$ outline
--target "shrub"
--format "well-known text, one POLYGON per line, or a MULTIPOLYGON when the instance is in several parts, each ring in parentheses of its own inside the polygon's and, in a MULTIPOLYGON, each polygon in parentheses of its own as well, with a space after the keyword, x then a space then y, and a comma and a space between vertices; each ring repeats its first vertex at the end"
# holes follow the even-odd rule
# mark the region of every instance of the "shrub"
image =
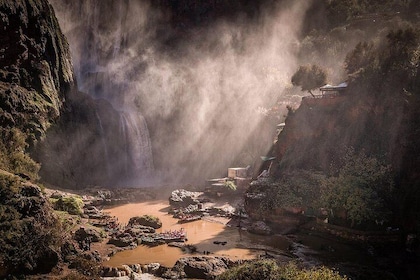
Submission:
POLYGON ((390 166, 382 164, 378 159, 368 156, 363 152, 356 154, 354 149, 349 149, 343 159, 344 165, 339 168, 337 174, 325 179, 322 183, 320 200, 321 206, 334 211, 345 210, 345 218, 351 221, 351 226, 371 221, 386 219, 391 214, 388 209, 386 201, 390 200, 393 192, 393 180, 390 166))
POLYGON ((300 269, 295 263, 289 263, 280 267, 276 262, 269 260, 258 260, 241 265, 228 270, 216 278, 218 280, 257 280, 261 279, 274 280, 303 280, 307 279, 316 280, 344 280, 349 279, 345 276, 340 276, 338 272, 325 267, 320 267, 309 269, 300 269))
POLYGON ((233 191, 237 190, 237 187, 233 181, 227 180, 224 184, 224 186, 228 189, 233 191))
POLYGON ((70 197, 64 197, 60 198, 55 201, 53 201, 54 208, 55 210, 64 211, 68 212, 69 214, 76 215, 82 215, 83 213, 83 208, 84 204, 81 198, 76 196, 72 196, 70 197))
POLYGON ((2 136, 2 140, 0 140, 0 169, 8 171, 15 174, 21 174, 33 180, 38 179, 38 173, 40 166, 34 161, 30 157, 26 152, 28 145, 26 142, 24 133, 22 133, 19 129, 15 128, 0 128, 0 133, 2 136))

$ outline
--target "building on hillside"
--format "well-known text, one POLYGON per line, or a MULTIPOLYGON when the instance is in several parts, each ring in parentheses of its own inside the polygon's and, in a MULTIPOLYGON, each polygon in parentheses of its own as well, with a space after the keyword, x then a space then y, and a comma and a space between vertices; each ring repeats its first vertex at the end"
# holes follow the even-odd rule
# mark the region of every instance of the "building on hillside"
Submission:
POLYGON ((344 82, 336 86, 331 85, 327 84, 319 88, 323 96, 324 95, 339 94, 346 90, 348 85, 346 84, 348 83, 344 82))

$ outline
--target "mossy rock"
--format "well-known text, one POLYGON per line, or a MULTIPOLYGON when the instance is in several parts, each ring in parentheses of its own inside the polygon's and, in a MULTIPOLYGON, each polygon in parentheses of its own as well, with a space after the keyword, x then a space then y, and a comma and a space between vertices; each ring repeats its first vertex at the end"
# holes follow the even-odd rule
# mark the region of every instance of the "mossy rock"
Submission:
POLYGON ((55 210, 64 211, 68 212, 69 214, 76 215, 82 215, 83 213, 83 208, 84 204, 81 198, 79 197, 73 196, 69 196, 71 197, 62 197, 52 202, 55 210))
POLYGON ((154 216, 148 215, 144 215, 142 216, 138 216, 130 218, 129 223, 128 223, 130 226, 137 225, 147 226, 157 229, 162 227, 162 223, 159 218, 154 216))

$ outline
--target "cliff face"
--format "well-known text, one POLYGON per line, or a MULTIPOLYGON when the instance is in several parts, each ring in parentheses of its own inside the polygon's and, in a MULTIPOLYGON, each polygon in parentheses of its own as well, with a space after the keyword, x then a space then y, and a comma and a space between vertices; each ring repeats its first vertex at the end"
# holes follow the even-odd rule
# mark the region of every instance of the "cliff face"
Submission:
MULTIPOLYGON (((281 213, 276 213, 270 208, 271 202, 283 205, 297 205, 305 207, 312 207, 312 202, 320 197, 320 186, 325 186, 325 178, 337 176, 348 162, 345 156, 350 148, 355 154, 362 153, 378 160, 383 164, 391 167, 393 187, 388 193, 380 194, 379 198, 387 201, 387 209, 392 212, 394 222, 409 230, 414 230, 418 225, 420 176, 418 170, 420 154, 419 143, 420 98, 416 95, 397 94, 393 91, 376 94, 372 92, 368 93, 355 87, 349 87, 347 91, 340 96, 319 98, 304 98, 299 108, 290 112, 286 119, 286 124, 269 156, 277 157, 271 166, 271 181, 266 184, 258 181, 249 189, 245 204, 251 216, 261 216, 274 223, 281 217, 281 213), (268 209, 261 210, 261 196, 253 194, 263 192, 268 209), (288 192, 293 193, 302 201, 295 201, 287 197, 288 192), (277 195, 283 200, 272 202, 269 198, 277 195), (304 178, 304 174, 311 174, 312 177, 304 178), (298 189, 288 188, 295 185, 298 189), (304 201, 309 198, 309 202, 304 201)), ((366 161, 366 171, 369 166, 366 161)), ((375 187, 382 187, 381 183, 375 187)))
POLYGON ((28 135, 29 141, 33 141, 43 136, 50 125, 59 115, 65 98, 74 84, 74 80, 68 45, 59 27, 52 8, 46 0, 34 1, 18 0, 20 1, 0 1, 0 8, 0 39, 1 45, 0 58, 0 122, 2 127, 16 127, 28 135))
POLYGON ((403 158, 406 148, 404 144, 405 140, 409 135, 407 129, 410 104, 399 96, 395 97, 385 96, 367 96, 350 87, 346 92, 337 97, 314 98, 304 98, 299 108, 295 111, 290 113, 286 120, 285 128, 280 134, 277 142, 273 148, 272 155, 277 157, 274 167, 273 174, 278 177, 284 172, 296 169, 316 170, 328 173, 333 164, 339 166, 342 157, 348 148, 354 148, 357 152, 362 150, 386 163, 392 164, 394 170, 398 172, 402 171, 403 158))
POLYGON ((45 137, 47 130, 63 113, 66 99, 70 97, 74 83, 73 73, 67 41, 61 32, 52 8, 46 0, 1 0, 0 5, 0 169, 0 278, 10 277, 10 274, 43 273, 49 272, 59 262, 59 244, 63 238, 59 234, 58 223, 49 202, 42 193, 40 188, 26 179, 37 179, 38 166, 28 155, 26 149, 29 144, 32 148, 36 142, 45 137))
POLYGON ((144 166, 133 166, 130 156, 126 161, 127 153, 136 149, 136 156, 140 157, 139 144, 147 146, 147 143, 138 143, 135 148, 127 147, 129 141, 133 140, 135 135, 124 136, 122 123, 129 127, 131 119, 122 121, 121 115, 105 100, 94 100, 90 95, 78 91, 75 81, 68 43, 60 28, 52 7, 47 0, 32 1, 28 0, 0 1, 0 131, 3 139, 0 143, 0 168, 16 174, 20 174, 36 180, 39 167, 28 155, 28 151, 42 165, 41 174, 43 181, 58 185, 77 187, 83 187, 89 184, 102 184, 109 183, 110 177, 125 176, 129 173, 134 173, 144 166), (111 161, 115 164, 111 171, 107 164, 111 161))

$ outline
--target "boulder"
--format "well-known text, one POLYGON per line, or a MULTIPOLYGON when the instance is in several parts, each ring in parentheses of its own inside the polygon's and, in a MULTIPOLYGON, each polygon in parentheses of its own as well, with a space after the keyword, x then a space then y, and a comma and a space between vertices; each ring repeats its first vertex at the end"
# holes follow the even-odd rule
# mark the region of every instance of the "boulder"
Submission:
POLYGON ((197 199, 200 193, 196 192, 193 192, 182 189, 180 189, 172 191, 170 198, 169 197, 169 202, 172 207, 180 208, 181 207, 187 207, 192 204, 198 204, 199 202, 197 199))
POLYGON ((162 273, 163 268, 160 263, 151 263, 147 265, 146 265, 144 269, 145 271, 146 272, 154 275, 158 275, 162 273))
POLYGON ((133 225, 125 230, 125 232, 129 233, 130 235, 138 237, 143 235, 146 234, 152 234, 156 232, 155 228, 148 226, 137 225, 133 225))
POLYGON ((141 216, 131 217, 128 223, 129 226, 134 226, 138 225, 142 226, 151 227, 155 229, 161 228, 162 227, 162 223, 159 218, 152 216, 148 215, 145 215, 141 216))
POLYGON ((217 275, 219 275, 224 272, 228 269, 231 262, 231 260, 225 257, 198 256, 192 257, 187 257, 179 259, 174 266, 172 270, 173 272, 177 272, 179 277, 185 278, 208 279, 215 279, 217 275))
POLYGON ((130 246, 134 247, 137 246, 137 239, 129 234, 128 233, 124 233, 111 238, 108 242, 108 244, 112 244, 118 247, 126 247, 130 246))
POLYGON ((260 235, 268 235, 272 234, 272 230, 271 229, 265 222, 261 221, 257 221, 257 222, 252 223, 250 227, 248 229, 249 232, 260 235))
POLYGON ((100 232, 92 228, 87 228, 81 227, 75 232, 74 239, 77 241, 83 241, 89 238, 91 242, 100 242, 102 239, 101 235, 100 237, 100 232))

